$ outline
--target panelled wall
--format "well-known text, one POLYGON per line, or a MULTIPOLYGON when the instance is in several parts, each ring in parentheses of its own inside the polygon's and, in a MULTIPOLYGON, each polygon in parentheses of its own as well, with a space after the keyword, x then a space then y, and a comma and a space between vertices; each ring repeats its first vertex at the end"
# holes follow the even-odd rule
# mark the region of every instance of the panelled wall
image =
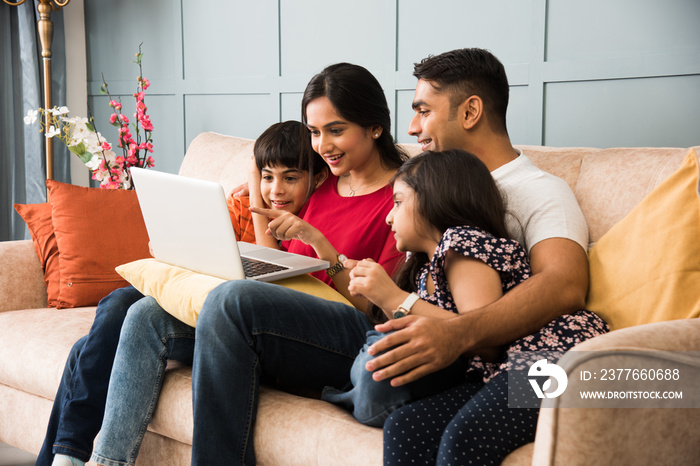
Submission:
POLYGON ((415 142, 406 132, 415 82, 413 64, 425 56, 456 48, 476 46, 489 49, 504 62, 512 89, 508 118, 509 132, 514 143, 562 146, 687 146, 700 144, 700 0, 590 0, 584 3, 566 0, 433 0, 429 2, 418 0, 123 0, 112 2, 85 0, 89 103, 101 132, 116 140, 108 121, 107 98, 99 93, 103 74, 112 92, 121 96, 128 114, 132 113, 137 66, 130 61, 142 42, 144 75, 152 82, 146 100, 154 126, 157 169, 176 173, 189 142, 202 130, 253 138, 275 121, 300 118, 301 95, 308 80, 328 64, 346 60, 367 67, 381 82, 391 107, 395 136, 399 142, 415 142))

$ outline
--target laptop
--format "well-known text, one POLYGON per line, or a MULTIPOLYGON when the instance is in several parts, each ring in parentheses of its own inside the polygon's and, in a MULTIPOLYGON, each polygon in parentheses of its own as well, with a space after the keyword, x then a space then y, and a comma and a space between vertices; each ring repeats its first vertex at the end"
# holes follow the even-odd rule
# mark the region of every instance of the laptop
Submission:
POLYGON ((158 261, 227 280, 250 279, 265 281, 277 280, 329 268, 327 261, 244 242, 237 241, 231 221, 223 188, 219 183, 133 167, 130 171, 149 237, 154 258, 158 261))

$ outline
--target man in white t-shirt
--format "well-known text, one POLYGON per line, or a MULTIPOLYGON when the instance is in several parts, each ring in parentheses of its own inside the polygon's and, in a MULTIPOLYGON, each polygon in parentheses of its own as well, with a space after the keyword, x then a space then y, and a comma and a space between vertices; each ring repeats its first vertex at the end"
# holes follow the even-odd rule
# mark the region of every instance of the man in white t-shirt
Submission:
MULTIPOLYGON (((512 146, 506 127, 506 112, 508 101, 508 81, 502 64, 490 52, 480 49, 460 49, 429 57, 416 64, 414 74, 418 79, 413 102, 414 116, 407 131, 427 150, 463 149, 474 154, 483 161, 499 184, 506 198, 508 230, 511 235, 525 246, 530 256, 532 276, 492 304, 448 320, 440 320, 409 316, 390 321, 377 327, 382 332, 394 332, 370 347, 370 354, 380 354, 367 365, 375 380, 391 379, 392 386, 403 385, 446 367, 462 355, 477 354, 479 349, 504 345, 536 332, 552 320, 584 307, 588 284, 588 263, 587 259, 588 229, 573 192, 565 182, 535 167, 526 156, 512 146)), ((535 410, 526 421, 519 418, 524 411, 515 411, 504 416, 497 430, 500 443, 509 443, 502 451, 508 451, 534 438, 535 410), (516 427, 509 431, 508 423, 516 427)), ((416 438, 385 425, 385 464, 391 464, 405 453, 400 445, 414 444, 416 438)), ((400 424, 416 423, 418 417, 407 414, 405 418, 393 419, 400 424)), ((444 433, 437 432, 430 435, 437 436, 442 449, 445 442, 444 433)), ((466 401, 483 394, 462 395, 466 401)), ((486 393, 497 397, 505 394, 486 393)))

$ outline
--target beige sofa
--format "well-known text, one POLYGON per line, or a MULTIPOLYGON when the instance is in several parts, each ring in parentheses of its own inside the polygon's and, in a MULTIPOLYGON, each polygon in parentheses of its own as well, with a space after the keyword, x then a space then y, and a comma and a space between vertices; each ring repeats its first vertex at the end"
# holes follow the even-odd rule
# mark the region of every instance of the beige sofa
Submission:
MULTIPOLYGON (((42 270, 31 241, 0 242, 0 441, 36 454, 41 447, 53 399, 71 345, 89 330, 95 307, 59 310, 47 308, 47 296, 42 270)), ((568 409, 555 406, 542 409, 535 442, 512 453, 503 464, 690 464, 700 458, 700 409, 568 409)), ((257 458, 262 465, 380 465, 382 460, 382 430, 359 425, 345 411, 324 402, 264 387, 260 399, 260 411, 255 433, 257 458)), ((591 239, 594 243, 648 193, 679 166, 688 149, 638 148, 618 149, 522 147, 536 164, 567 181, 575 192, 589 224, 591 239)), ((137 465, 189 465, 192 430, 190 367, 170 366, 159 403, 141 449, 137 465)), ((228 191, 245 178, 244 164, 252 152, 253 141, 205 132, 193 140, 179 171, 183 175, 220 181, 228 191)), ((583 349, 646 348, 664 350, 700 351, 700 319, 689 319, 644 325, 612 332, 585 343, 583 349)), ((570 387, 579 383, 572 374, 569 381, 570 387)), ((406 146, 413 154, 419 150, 417 145, 406 146)))

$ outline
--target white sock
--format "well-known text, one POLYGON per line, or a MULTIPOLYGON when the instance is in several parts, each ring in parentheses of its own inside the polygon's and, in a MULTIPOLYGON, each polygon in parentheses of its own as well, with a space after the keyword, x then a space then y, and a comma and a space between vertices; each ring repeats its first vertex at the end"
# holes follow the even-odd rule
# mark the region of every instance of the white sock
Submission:
POLYGON ((66 455, 56 454, 52 463, 52 466, 84 466, 84 462, 76 458, 72 457, 66 455))

